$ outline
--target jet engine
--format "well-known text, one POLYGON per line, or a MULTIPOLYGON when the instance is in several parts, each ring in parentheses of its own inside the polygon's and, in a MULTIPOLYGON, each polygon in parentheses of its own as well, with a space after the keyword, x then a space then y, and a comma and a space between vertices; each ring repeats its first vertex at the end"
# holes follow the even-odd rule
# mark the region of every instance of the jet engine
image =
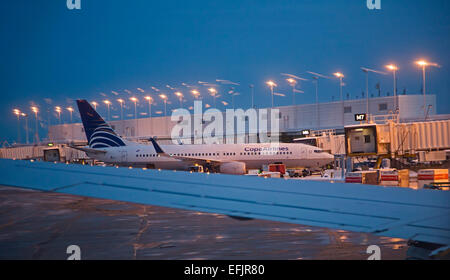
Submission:
POLYGON ((242 175, 246 173, 246 167, 245 163, 239 162, 225 162, 220 165, 220 173, 238 175, 242 175))

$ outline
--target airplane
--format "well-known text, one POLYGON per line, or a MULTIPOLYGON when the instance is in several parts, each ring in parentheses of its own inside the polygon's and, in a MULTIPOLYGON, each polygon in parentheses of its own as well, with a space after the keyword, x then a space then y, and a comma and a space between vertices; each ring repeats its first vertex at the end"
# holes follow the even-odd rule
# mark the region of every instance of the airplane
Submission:
POLYGON ((186 170, 193 166, 203 166, 208 170, 215 170, 227 174, 245 174, 248 169, 259 169, 264 165, 275 163, 282 163, 289 167, 319 168, 334 161, 334 156, 323 151, 319 148, 303 144, 279 143, 237 144, 214 144, 192 145, 160 145, 151 137, 152 145, 142 144, 123 139, 111 128, 86 100, 76 100, 88 142, 89 147, 72 147, 83 151, 91 158, 110 164, 125 166, 145 167, 151 169, 163 169, 186 170))

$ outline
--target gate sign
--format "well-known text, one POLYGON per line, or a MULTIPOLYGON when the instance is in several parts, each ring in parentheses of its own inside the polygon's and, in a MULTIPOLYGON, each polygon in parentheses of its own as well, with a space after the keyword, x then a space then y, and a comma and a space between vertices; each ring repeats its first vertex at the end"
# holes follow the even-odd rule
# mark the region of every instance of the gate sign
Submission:
POLYGON ((366 121, 367 119, 367 114, 355 114, 355 121, 366 121))
POLYGON ((301 135, 305 136, 309 136, 311 131, 309 130, 302 130, 301 133, 301 135))

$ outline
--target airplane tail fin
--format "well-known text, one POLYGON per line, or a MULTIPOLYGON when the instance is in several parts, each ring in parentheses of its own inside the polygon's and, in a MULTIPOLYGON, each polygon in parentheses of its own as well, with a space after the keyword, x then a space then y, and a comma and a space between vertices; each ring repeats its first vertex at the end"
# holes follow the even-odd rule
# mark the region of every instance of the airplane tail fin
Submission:
POLYGON ((159 145, 154 138, 152 138, 148 139, 150 140, 154 147, 154 148, 158 155, 159 154, 165 154, 165 153, 159 145))
POLYGON ((88 142, 90 148, 102 148, 115 147, 126 146, 126 141, 120 138, 114 131, 92 107, 87 100, 77 100, 78 109, 83 123, 84 128, 88 142))

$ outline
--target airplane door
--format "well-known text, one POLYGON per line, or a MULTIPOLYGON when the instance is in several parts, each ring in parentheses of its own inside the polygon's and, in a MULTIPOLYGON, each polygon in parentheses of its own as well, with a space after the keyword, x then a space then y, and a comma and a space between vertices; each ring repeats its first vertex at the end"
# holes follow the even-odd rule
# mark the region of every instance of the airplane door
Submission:
POLYGON ((127 152, 125 151, 121 151, 120 154, 120 161, 123 163, 127 162, 127 152))
POLYGON ((309 150, 304 148, 302 149, 301 149, 300 153, 302 158, 307 159, 309 159, 308 151, 309 150))

